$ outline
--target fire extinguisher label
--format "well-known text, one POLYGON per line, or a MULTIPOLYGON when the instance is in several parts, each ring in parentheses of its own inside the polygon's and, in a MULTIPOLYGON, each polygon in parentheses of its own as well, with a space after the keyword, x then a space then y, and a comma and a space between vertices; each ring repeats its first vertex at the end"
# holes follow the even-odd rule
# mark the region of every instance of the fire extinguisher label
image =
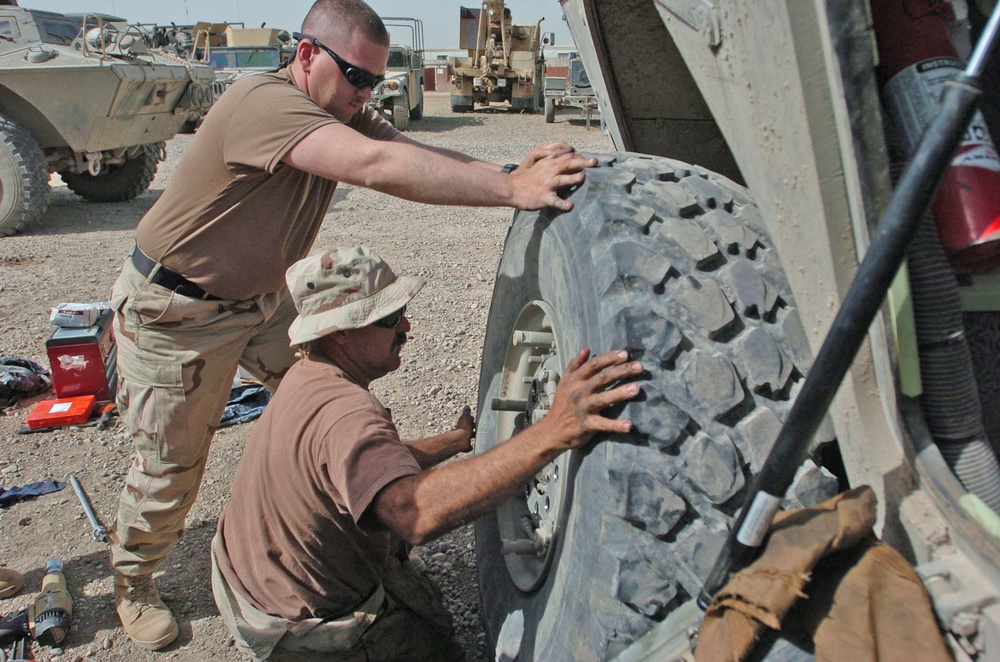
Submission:
MULTIPOLYGON (((886 85, 883 91, 883 99, 908 155, 913 153, 925 129, 930 123, 937 112, 944 85, 963 70, 959 61, 952 58, 935 58, 917 63, 900 71, 886 85)), ((953 165, 978 167, 1000 172, 1000 159, 990 137, 986 123, 981 113, 976 111, 962 139, 953 165)))
POLYGON ((996 172, 1000 172, 1000 158, 995 148, 991 145, 979 144, 968 149, 960 148, 950 165, 959 166, 978 167, 987 169, 996 172))

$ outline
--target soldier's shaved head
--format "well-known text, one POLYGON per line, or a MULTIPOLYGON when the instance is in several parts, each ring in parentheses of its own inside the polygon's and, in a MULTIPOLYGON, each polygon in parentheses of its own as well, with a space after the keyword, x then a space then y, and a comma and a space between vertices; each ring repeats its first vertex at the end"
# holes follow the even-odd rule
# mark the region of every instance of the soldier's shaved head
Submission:
POLYGON ((359 32, 370 42, 388 47, 390 42, 389 34, 382 20, 372 8, 362 0, 317 0, 303 21, 301 33, 314 35, 321 39, 327 39, 336 44, 347 40, 352 33, 359 32))

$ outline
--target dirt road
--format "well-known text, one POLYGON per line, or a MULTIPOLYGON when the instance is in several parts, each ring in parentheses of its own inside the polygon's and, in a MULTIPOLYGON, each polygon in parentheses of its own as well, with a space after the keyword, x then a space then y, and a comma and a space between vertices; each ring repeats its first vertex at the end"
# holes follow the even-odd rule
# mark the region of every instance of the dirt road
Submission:
MULTIPOLYGON (((495 270, 512 213, 509 209, 444 208, 408 203, 358 187, 339 186, 315 248, 361 243, 370 245, 400 273, 424 276, 429 283, 408 310, 413 330, 399 371, 374 384, 373 390, 391 410, 402 434, 410 439, 435 434, 453 425, 465 403, 475 407, 479 360, 495 270)), ((91 530, 70 487, 0 511, 0 564, 25 572, 26 593, 0 603, 0 615, 23 607, 40 584, 46 558, 63 558, 75 609, 73 630, 60 656, 48 648, 35 650, 39 660, 239 659, 217 614, 210 590, 209 546, 219 513, 228 500, 232 477, 253 423, 221 429, 216 435, 200 495, 188 518, 188 531, 163 564, 156 583, 181 624, 180 638, 163 653, 152 654, 130 645, 115 616, 107 547, 90 540, 91 530)), ((150 190, 130 203, 100 204, 81 201, 54 177, 50 209, 41 222, 21 235, 0 240, 0 356, 28 358, 48 366, 44 342, 51 332, 49 310, 58 303, 105 300, 133 240, 136 223, 166 187, 191 136, 178 136, 168 144, 168 161, 162 164, 150 190)), ((0 487, 8 488, 52 477, 63 482, 75 473, 88 491, 100 515, 109 523, 133 452, 121 425, 102 432, 91 428, 24 435, 17 434, 37 397, 0 415, 0 487)), ((542 115, 515 115, 492 109, 452 115, 446 93, 428 93, 424 120, 412 122, 410 136, 419 141, 458 150, 499 163, 518 162, 533 146, 562 139, 585 151, 609 151, 612 143, 595 125, 588 130, 572 109, 561 111, 554 124, 545 124, 542 115)), ((471 660, 484 656, 470 526, 418 550, 444 591, 471 660)))

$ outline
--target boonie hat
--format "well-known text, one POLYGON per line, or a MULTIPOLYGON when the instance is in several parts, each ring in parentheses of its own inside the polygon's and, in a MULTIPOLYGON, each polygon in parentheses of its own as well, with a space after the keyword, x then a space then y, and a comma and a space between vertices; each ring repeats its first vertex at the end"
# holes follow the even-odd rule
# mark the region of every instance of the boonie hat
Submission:
POLYGON ((388 264, 366 246, 336 248, 301 259, 286 270, 286 281, 298 314, 289 329, 290 345, 296 346, 340 330, 364 327, 402 308, 416 295, 426 282, 423 278, 405 276, 397 277, 388 264))

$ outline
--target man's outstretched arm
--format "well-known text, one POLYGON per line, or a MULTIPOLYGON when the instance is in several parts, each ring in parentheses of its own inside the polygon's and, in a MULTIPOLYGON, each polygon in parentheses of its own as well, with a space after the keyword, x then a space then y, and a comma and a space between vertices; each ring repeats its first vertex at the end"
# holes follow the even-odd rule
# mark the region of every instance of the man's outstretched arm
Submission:
POLYGON ((566 143, 555 143, 533 150, 522 162, 519 168, 509 175, 464 155, 425 146, 409 139, 386 141, 373 140, 342 124, 331 124, 320 127, 303 138, 284 156, 283 161, 299 169, 337 181, 369 188, 409 200, 433 204, 476 206, 507 206, 525 210, 554 207, 567 212, 573 204, 558 195, 561 190, 581 183, 585 178, 583 170, 596 164, 596 160, 582 157, 566 143))
POLYGON ((635 397, 639 385, 630 383, 608 388, 613 383, 638 375, 642 370, 641 364, 629 361, 627 352, 620 350, 594 357, 585 349, 569 363, 557 388, 552 408, 542 420, 486 453, 419 474, 398 479, 382 489, 371 506, 382 523, 412 544, 421 544, 468 522, 499 505, 519 492, 530 478, 564 451, 583 445, 597 432, 629 432, 631 421, 606 418, 599 413, 608 406, 635 397))
POLYGON ((472 450, 471 440, 474 433, 474 420, 472 416, 470 407, 465 406, 454 428, 444 433, 423 439, 403 442, 407 446, 422 469, 428 469, 460 453, 468 452, 472 450))

